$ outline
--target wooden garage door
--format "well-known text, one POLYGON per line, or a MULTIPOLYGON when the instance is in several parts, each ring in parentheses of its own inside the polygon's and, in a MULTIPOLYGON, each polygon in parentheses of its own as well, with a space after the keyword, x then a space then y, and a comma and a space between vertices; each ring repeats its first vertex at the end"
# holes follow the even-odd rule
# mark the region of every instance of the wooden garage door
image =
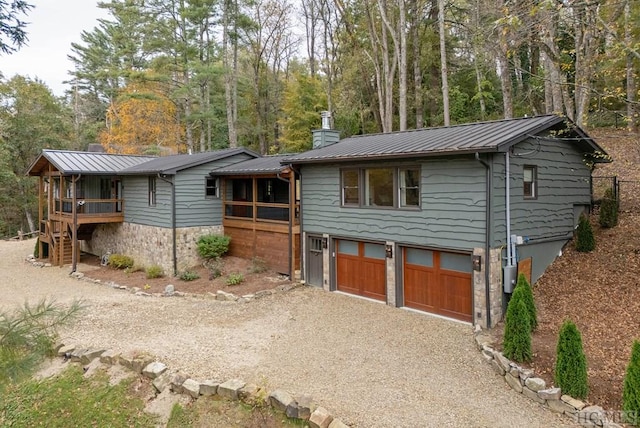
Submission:
POLYGON ((336 245, 337 285, 338 290, 357 295, 384 301, 386 300, 386 272, 385 249, 383 244, 368 243, 344 240, 339 240, 336 245))
POLYGON ((403 248, 404 267, 403 271, 404 287, 404 305, 408 307, 470 322, 472 321, 472 285, 471 264, 469 255, 410 248, 403 248))

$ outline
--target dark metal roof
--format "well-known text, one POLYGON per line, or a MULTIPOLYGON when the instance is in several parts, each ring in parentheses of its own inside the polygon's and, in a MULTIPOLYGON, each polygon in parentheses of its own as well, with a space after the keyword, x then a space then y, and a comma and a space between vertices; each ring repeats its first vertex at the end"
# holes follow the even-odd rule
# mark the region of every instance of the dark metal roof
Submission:
POLYGON ((212 175, 247 175, 274 174, 284 170, 283 164, 289 163, 287 159, 294 155, 273 155, 271 156, 266 156, 244 161, 231 165, 216 169, 211 172, 212 175))
POLYGON ((101 174, 112 174, 119 173, 123 170, 149 161, 155 158, 151 156, 123 155, 112 154, 97 152, 89 152, 58 150, 51 150, 45 149, 29 168, 27 172, 28 175, 39 175, 49 162, 59 171, 64 174, 86 174, 90 175, 101 174))
POLYGON ((238 154, 243 153, 255 157, 259 155, 249 150, 242 148, 234 148, 198 153, 167 156, 155 158, 147 162, 130 167, 121 171, 122 174, 154 174, 158 173, 167 174, 174 174, 179 171, 238 154))
POLYGON ((577 143, 584 146, 585 151, 604 151, 585 133, 568 120, 556 115, 535 116, 536 117, 501 120, 398 132, 357 136, 344 139, 332 145, 298 154, 286 159, 286 163, 294 164, 305 163, 337 162, 353 160, 402 158, 482 152, 498 152, 505 151, 511 146, 545 130, 556 129, 566 129, 570 131, 570 135, 579 137, 577 143))

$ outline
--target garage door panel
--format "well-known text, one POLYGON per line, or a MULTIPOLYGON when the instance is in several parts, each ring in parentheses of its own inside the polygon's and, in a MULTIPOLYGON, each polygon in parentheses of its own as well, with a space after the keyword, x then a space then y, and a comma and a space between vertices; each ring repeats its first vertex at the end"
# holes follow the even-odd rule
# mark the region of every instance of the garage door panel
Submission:
POLYGON ((443 291, 442 296, 443 301, 441 308, 443 315, 471 322, 472 305, 471 298, 471 284, 469 275, 453 274, 443 272, 440 276, 443 291))
POLYGON ((420 310, 432 312, 437 308, 436 297, 432 291, 433 287, 428 286, 435 281, 435 276, 433 271, 429 271, 410 266, 406 266, 404 274, 405 278, 405 284, 410 285, 405 287, 405 306, 420 310))
POLYGON ((465 271, 470 271, 470 261, 468 255, 441 252, 428 250, 405 248, 403 276, 404 288, 404 306, 466 321, 472 321, 472 298, 471 275, 465 271))
POLYGON ((337 257, 336 261, 337 281, 337 290, 379 300, 386 301, 386 262, 384 256, 384 245, 352 241, 338 240, 337 245, 337 257))

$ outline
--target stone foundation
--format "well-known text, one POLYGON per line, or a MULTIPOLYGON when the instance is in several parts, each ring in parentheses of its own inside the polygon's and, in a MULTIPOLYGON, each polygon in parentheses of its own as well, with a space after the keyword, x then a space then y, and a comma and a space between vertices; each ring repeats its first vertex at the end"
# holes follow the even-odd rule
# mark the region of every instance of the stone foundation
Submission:
POLYGON ((474 303, 474 314, 475 323, 485 328, 490 328, 494 326, 501 320, 503 315, 502 306, 502 274, 501 249, 490 249, 489 259, 490 270, 489 274, 490 282, 489 286, 491 326, 487 326, 486 290, 485 259, 485 248, 475 248, 473 254, 480 256, 482 260, 481 267, 481 271, 473 271, 474 303))
MULTIPOLYGON (((91 240, 82 242, 81 250, 99 256, 108 252, 128 255, 133 258, 136 266, 148 267, 154 265, 161 266, 167 274, 173 274, 173 240, 172 229, 129 223, 100 224, 94 232, 91 240)), ((201 261, 197 253, 197 239, 201 236, 207 234, 223 234, 223 226, 212 226, 181 228, 176 228, 176 247, 178 272, 201 263, 201 261)))

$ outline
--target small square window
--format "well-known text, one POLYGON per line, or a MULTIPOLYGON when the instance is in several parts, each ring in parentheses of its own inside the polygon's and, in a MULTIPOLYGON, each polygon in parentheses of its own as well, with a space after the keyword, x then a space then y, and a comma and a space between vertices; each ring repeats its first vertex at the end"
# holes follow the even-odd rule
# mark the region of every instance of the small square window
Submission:
POLYGON ((215 177, 206 177, 205 182, 205 199, 219 198, 219 179, 215 177))
POLYGON ((525 199, 533 199, 537 198, 537 166, 529 166, 525 165, 523 169, 523 193, 525 199))

